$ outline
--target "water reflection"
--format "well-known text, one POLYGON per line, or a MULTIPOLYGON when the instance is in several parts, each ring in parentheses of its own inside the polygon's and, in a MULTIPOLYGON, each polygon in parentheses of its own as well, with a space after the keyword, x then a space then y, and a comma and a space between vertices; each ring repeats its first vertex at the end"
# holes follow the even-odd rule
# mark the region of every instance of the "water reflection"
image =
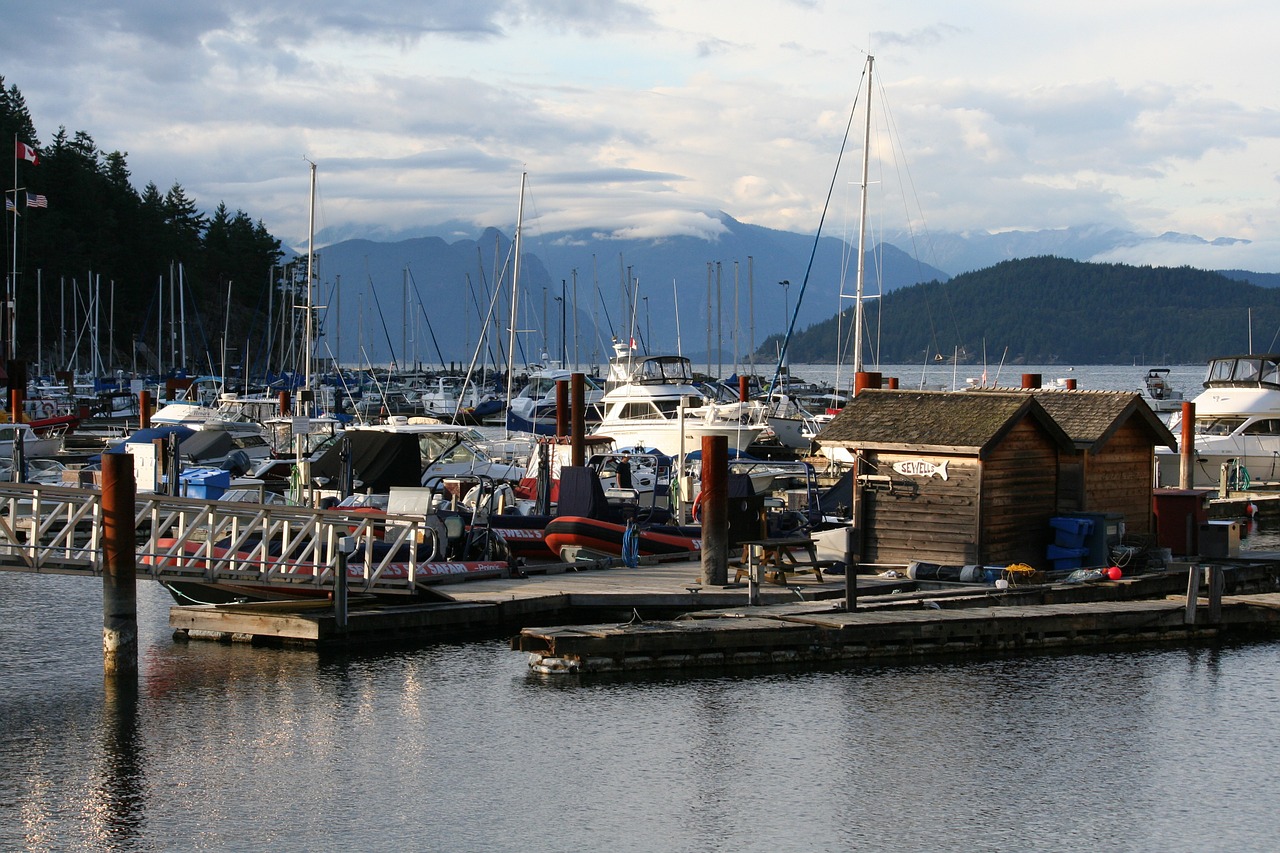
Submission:
POLYGON ((96 828, 97 840, 105 849, 130 849, 143 836, 145 827, 146 797, 146 774, 145 751, 139 731, 139 693, 137 677, 128 676, 104 678, 104 696, 102 712, 98 779, 90 796, 91 819, 96 828))

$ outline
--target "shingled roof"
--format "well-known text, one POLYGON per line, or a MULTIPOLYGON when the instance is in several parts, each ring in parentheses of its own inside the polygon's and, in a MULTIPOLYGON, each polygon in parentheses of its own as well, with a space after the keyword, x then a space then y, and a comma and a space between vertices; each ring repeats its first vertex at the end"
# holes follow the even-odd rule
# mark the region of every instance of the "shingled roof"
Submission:
POLYGON ((1032 395, 1024 393, 985 393, 887 390, 863 390, 816 436, 817 443, 824 445, 934 452, 966 452, 982 456, 1010 429, 1024 417, 1030 417, 1039 422, 1055 441, 1065 448, 1073 445, 1071 439, 1032 395))
POLYGON ((1122 391, 1064 390, 1042 389, 970 389, 967 393, 1028 394, 1037 400, 1070 438, 1078 450, 1096 451, 1104 446, 1118 428, 1132 417, 1137 417, 1150 433, 1157 445, 1176 449, 1177 441, 1167 427, 1137 393, 1122 391))

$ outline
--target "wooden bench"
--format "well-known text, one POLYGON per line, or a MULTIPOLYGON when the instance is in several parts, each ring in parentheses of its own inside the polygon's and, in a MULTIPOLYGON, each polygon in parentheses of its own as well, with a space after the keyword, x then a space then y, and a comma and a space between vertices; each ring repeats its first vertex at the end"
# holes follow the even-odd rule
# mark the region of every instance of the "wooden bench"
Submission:
MULTIPOLYGON (((810 537, 780 537, 744 541, 740 543, 745 549, 759 547, 761 554, 758 564, 766 580, 773 574, 772 582, 785 586, 787 574, 813 573, 818 582, 823 582, 822 568, 832 563, 818 560, 816 552, 816 543, 810 537), (797 559, 797 550, 807 558, 803 562, 797 559)), ((738 583, 744 575, 749 575, 751 562, 744 551, 743 564, 737 569, 734 580, 738 583)))

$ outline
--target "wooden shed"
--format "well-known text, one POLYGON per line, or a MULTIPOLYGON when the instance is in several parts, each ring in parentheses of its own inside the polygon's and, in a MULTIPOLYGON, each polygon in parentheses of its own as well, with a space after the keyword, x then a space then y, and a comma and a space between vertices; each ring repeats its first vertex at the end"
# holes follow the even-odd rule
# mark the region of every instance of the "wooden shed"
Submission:
POLYGON ((1147 537, 1155 531, 1152 520, 1155 447, 1162 446, 1177 450, 1177 440, 1137 392, 1038 390, 1024 392, 1032 395, 1071 439, 1075 451, 1062 455, 1059 462, 1058 513, 1082 512, 1119 514, 1124 517, 1126 533, 1147 537))
POLYGON ((843 446, 862 459, 856 505, 862 532, 862 559, 864 563, 903 564, 916 560, 951 565, 1027 563, 1042 568, 1051 536, 1049 519, 1059 512, 1058 487, 1060 456, 1076 452, 1071 439, 1032 394, 868 390, 860 392, 815 438, 819 446, 843 446))

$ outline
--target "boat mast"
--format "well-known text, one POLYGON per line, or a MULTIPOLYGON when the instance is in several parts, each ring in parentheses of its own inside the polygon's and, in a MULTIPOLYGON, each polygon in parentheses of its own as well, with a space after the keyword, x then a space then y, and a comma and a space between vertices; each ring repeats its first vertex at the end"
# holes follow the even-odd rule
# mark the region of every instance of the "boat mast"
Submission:
MULTIPOLYGON (((518 290, 518 275, 520 262, 523 204, 527 172, 522 172, 516 225, 513 243, 512 288, 510 314, 506 397, 508 404, 513 397, 513 388, 518 290)), ((504 435, 509 437, 509 428, 504 427, 504 435)))
MULTIPOLYGON (((310 190, 309 194, 307 259, 306 274, 306 294, 307 298, 305 319, 304 342, 304 388, 308 390, 312 389, 312 359, 313 339, 312 316, 313 306, 314 214, 315 210, 316 164, 308 160, 310 175, 310 190)), ((310 401, 303 395, 302 414, 309 416, 312 414, 310 401)))
POLYGON ((868 197, 869 148, 871 125, 871 105, 873 56, 867 56, 867 88, 866 119, 864 137, 864 150, 862 166, 859 237, 858 242, 855 299, 854 365, 855 383, 857 374, 863 372, 863 346, 862 342, 863 320, 863 303, 865 272, 865 243, 868 197))

